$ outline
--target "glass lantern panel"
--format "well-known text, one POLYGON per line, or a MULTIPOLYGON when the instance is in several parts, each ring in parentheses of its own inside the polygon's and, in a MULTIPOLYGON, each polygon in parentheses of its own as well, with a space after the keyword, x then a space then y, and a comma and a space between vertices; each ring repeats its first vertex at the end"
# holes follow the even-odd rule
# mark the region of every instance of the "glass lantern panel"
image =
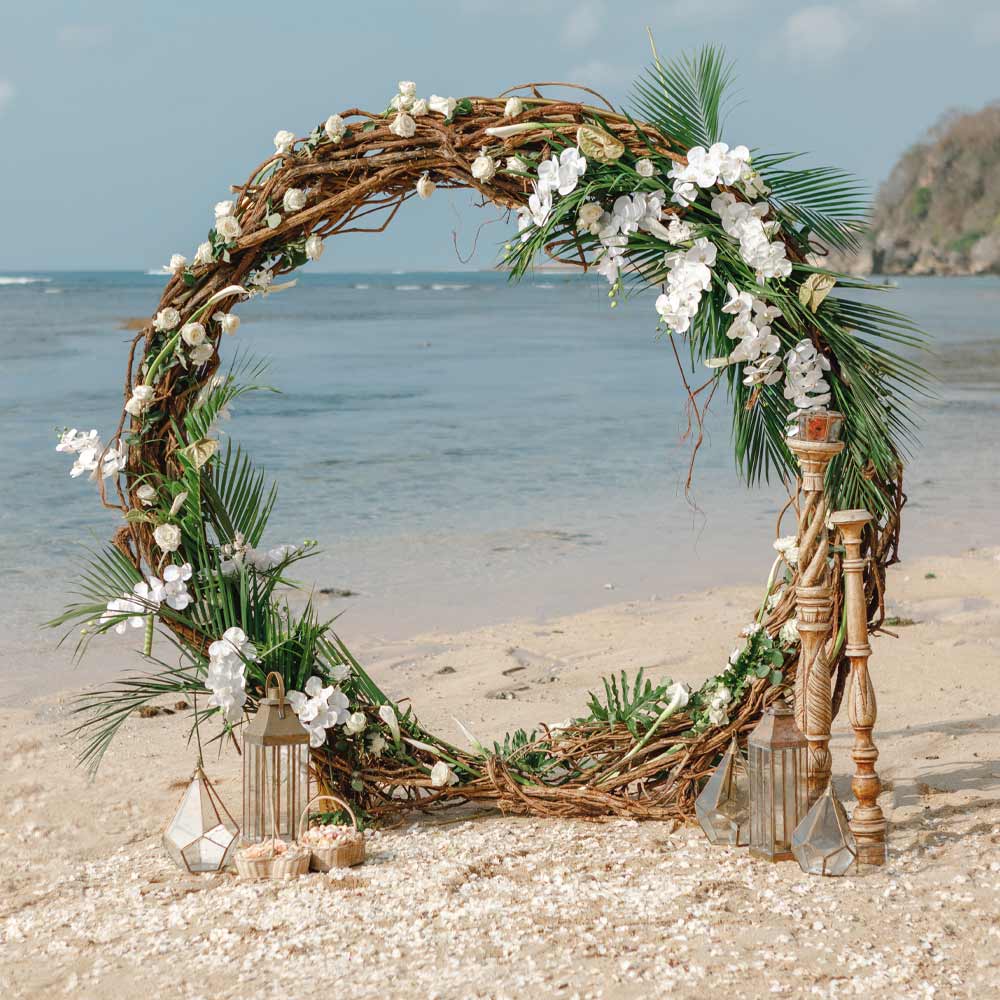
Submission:
POLYGON ((856 859, 856 844, 842 806, 829 787, 809 811, 794 832, 792 843, 792 850, 803 871, 813 874, 835 876, 844 875, 850 870, 856 859))
POLYGON ((227 863, 230 850, 235 846, 238 830, 235 823, 217 805, 203 780, 196 775, 186 790, 176 813, 163 835, 163 844, 172 860, 180 867, 196 872, 220 870, 227 863))
POLYGON ((750 800, 749 777, 746 764, 738 749, 731 746, 726 752, 715 771, 699 795, 695 803, 696 817, 712 845, 746 846, 749 841, 749 820, 750 800))

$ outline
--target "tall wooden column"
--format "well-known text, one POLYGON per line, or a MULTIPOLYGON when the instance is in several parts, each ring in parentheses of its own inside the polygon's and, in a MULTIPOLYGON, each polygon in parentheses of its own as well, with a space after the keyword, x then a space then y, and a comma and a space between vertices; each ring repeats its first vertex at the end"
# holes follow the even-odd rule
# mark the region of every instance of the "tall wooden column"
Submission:
POLYGON ((849 716, 855 738, 852 756, 856 767, 851 786, 858 803, 849 822, 856 841, 858 862, 880 866, 886 862, 886 838, 887 822, 877 801, 882 785, 874 767, 879 754, 871 736, 877 717, 876 697, 867 667, 871 651, 868 641, 868 616, 863 575, 867 560, 861 556, 861 537, 864 527, 872 518, 866 510, 847 510, 834 513, 831 520, 840 530, 846 551, 843 563, 847 634, 846 653, 850 661, 849 716))
POLYGON ((800 463, 803 496, 798 519, 798 562, 799 576, 796 588, 798 630, 800 638, 800 654, 795 683, 795 721, 809 742, 808 767, 808 800, 810 807, 825 790, 831 775, 831 758, 829 748, 832 708, 831 670, 824 653, 824 647, 831 635, 832 597, 827 528, 828 505, 824 485, 826 470, 832 458, 844 449, 844 442, 813 441, 792 437, 786 441, 800 463))

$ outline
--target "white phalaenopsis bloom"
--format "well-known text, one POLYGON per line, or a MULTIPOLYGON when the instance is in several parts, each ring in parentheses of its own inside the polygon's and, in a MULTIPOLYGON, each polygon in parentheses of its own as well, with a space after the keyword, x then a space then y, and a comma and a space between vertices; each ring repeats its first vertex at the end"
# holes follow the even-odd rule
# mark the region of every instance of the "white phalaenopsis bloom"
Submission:
POLYGON ((457 99, 450 97, 443 97, 436 95, 432 95, 428 100, 429 109, 433 112, 442 114, 446 119, 452 117, 457 107, 457 99))
POLYGON ((208 702, 209 707, 221 707, 226 723, 235 724, 240 720, 247 697, 245 683, 245 662, 256 658, 257 650, 240 627, 233 627, 226 630, 221 639, 214 642, 209 646, 209 666, 205 682, 212 694, 208 702))
POLYGON ((245 566, 251 566, 261 572, 268 572, 284 562, 299 551, 299 547, 291 544, 283 544, 275 546, 268 550, 257 550, 247 543, 242 533, 237 532, 232 542, 220 546, 221 561, 220 568, 225 575, 237 572, 245 566))
POLYGON ((235 216, 227 215, 216 220, 216 232, 228 242, 238 239, 242 234, 242 228, 240 223, 235 216))
POLYGON ((786 377, 785 398, 793 400, 794 406, 801 410, 828 405, 831 399, 830 386, 824 377, 824 373, 830 371, 830 362, 808 339, 804 339, 785 355, 786 377))
POLYGON ((344 724, 344 730, 347 735, 356 735, 362 733, 366 727, 367 723, 367 718, 363 712, 353 712, 344 724))
POLYGON ((202 265, 211 263, 214 259, 213 254, 213 248, 211 242, 205 240, 197 247, 193 262, 196 265, 202 265))
POLYGON ((639 158, 635 164, 635 170, 641 177, 648 178, 652 177, 655 171, 655 167, 652 161, 647 158, 639 158))
POLYGON ((438 788, 445 787, 449 785, 457 783, 458 779, 446 762, 442 761, 437 761, 432 768, 430 775, 432 786, 438 788))
POLYGON ((522 98, 514 96, 507 99, 504 109, 504 117, 511 118, 521 115, 524 109, 522 98))
POLYGON ((168 553, 176 551, 179 547, 182 539, 181 530, 179 526, 171 524, 161 524, 156 527, 153 533, 155 541, 163 552, 168 553))
POLYGON ((410 138, 415 134, 416 128, 416 124, 413 117, 402 111, 398 113, 389 127, 390 132, 402 138, 410 138))
POLYGON ((322 679, 314 675, 309 678, 304 687, 304 692, 288 691, 286 698, 310 736, 310 747, 320 747, 326 742, 326 731, 336 725, 342 725, 348 722, 350 716, 347 697, 335 685, 324 686, 322 679))
POLYGON ((106 449, 96 429, 84 433, 73 428, 63 431, 56 448, 59 452, 76 454, 76 458, 70 472, 71 477, 76 478, 85 473, 89 473, 91 479, 106 478, 116 475, 124 469, 127 463, 127 447, 120 441, 106 449))
POLYGON ((136 493, 137 498, 143 506, 151 506, 157 501, 157 491, 151 484, 142 484, 137 488, 136 493))
POLYGON ((99 434, 95 428, 88 432, 79 431, 74 427, 63 432, 56 447, 57 452, 66 453, 78 453, 86 449, 94 447, 99 444, 99 434))
POLYGON ((487 152, 485 148, 480 150, 480 155, 474 159, 471 165, 471 172, 473 177, 478 180, 484 182, 490 181, 495 175, 497 167, 497 163, 487 152))
POLYGON ((191 347, 196 346, 204 342, 206 338, 206 332, 204 326, 199 322, 189 322, 182 327, 180 332, 182 340, 191 347))
POLYGON ((307 196, 304 190, 296 188, 291 188, 285 191, 282 202, 285 212, 291 213, 299 211, 305 208, 307 201, 307 196))
POLYGON ((745 146, 737 146, 731 151, 726 143, 715 143, 708 149, 697 145, 688 151, 686 166, 674 162, 668 174, 673 181, 673 200, 683 206, 688 206, 696 200, 699 188, 704 189, 713 187, 720 183, 727 185, 734 185, 751 174, 749 149, 745 146))
POLYGON ((332 143, 339 143, 347 132, 347 126, 343 118, 337 114, 329 116, 324 125, 324 129, 325 133, 332 143))
POLYGON ((423 200, 428 200, 432 195, 436 188, 435 182, 431 180, 429 174, 426 170, 418 180, 416 184, 416 192, 419 198, 423 200))
POLYGON ((305 240, 304 249, 306 255, 309 260, 316 260, 320 258, 325 250, 325 246, 321 237, 313 233, 305 240))
POLYGON ((187 258, 180 254, 173 254, 170 259, 168 266, 169 270, 173 273, 176 274, 184 270, 187 265, 187 258))
POLYGON ((728 300, 722 308, 723 312, 736 317, 727 331, 729 338, 740 341, 726 360, 732 363, 753 362, 745 371, 744 383, 748 385, 761 384, 774 384, 782 379, 776 356, 781 347, 779 337, 771 331, 771 323, 782 315, 779 309, 745 291, 739 291, 730 281, 727 285, 728 300))
POLYGON ((222 331, 226 334, 231 335, 235 334, 240 325, 240 319, 235 313, 225 313, 220 311, 213 314, 212 319, 219 324, 222 331))
POLYGON ((182 565, 171 564, 165 567, 161 581, 151 577, 149 582, 151 587, 156 584, 156 594, 159 600, 176 610, 183 610, 189 606, 192 600, 191 596, 187 590, 187 582, 192 576, 192 567, 189 562, 182 565))
POLYGON ((279 130, 274 137, 274 145, 277 153, 284 155, 289 154, 295 141, 295 134, 286 130, 279 130))
POLYGON ((168 332, 174 329, 179 325, 181 319, 179 311, 171 306, 158 311, 153 321, 154 329, 160 332, 168 332))
POLYGON ((533 193, 529 198, 527 206, 524 206, 518 210, 518 226, 522 241, 526 241, 530 236, 529 230, 532 226, 539 227, 544 226, 552 210, 552 193, 548 190, 541 190, 536 183, 533 193))
POLYGON ((554 156, 540 163, 538 169, 538 188, 566 196, 576 188, 580 178, 584 175, 587 167, 586 157, 582 156, 578 148, 568 147, 561 151, 558 157, 554 156))
POLYGON ((690 224, 683 221, 676 216, 672 216, 666 229, 668 241, 673 245, 677 245, 691 242, 694 237, 694 232, 693 228, 690 224))
POLYGON ((401 733, 397 717, 393 707, 390 705, 383 705, 379 707, 378 713, 380 718, 388 727, 393 737, 394 741, 398 743, 400 741, 401 733))
POLYGON ((712 209, 719 214, 723 230, 739 242, 741 256, 745 262, 756 270, 758 281, 776 277, 786 277, 791 274, 791 263, 788 259, 784 243, 780 241, 770 242, 768 228, 773 224, 763 222, 769 211, 769 204, 762 202, 751 204, 739 201, 729 192, 723 192, 712 199, 712 209))
POLYGON ((140 384, 133 387, 131 398, 125 403, 125 410, 131 415, 136 417, 140 416, 149 406, 152 402, 155 394, 155 389, 151 386, 140 384))
POLYGON ((667 290, 656 299, 655 309, 670 329, 677 333, 684 333, 689 329, 698 309, 703 292, 711 287, 711 271, 716 259, 716 248, 707 238, 698 238, 687 251, 672 251, 665 255, 665 262, 668 268, 667 290))

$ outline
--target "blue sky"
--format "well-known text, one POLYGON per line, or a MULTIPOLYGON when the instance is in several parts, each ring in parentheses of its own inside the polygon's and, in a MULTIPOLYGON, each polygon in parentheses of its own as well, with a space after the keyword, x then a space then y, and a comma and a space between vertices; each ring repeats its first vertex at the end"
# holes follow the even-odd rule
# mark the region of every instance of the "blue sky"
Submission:
MULTIPOLYGON (((352 106, 382 109, 400 78, 416 80, 420 95, 489 95, 528 80, 575 80, 598 88, 616 103, 626 100, 631 80, 650 59, 645 26, 653 28, 661 56, 709 42, 723 43, 737 62, 742 102, 730 117, 726 139, 769 150, 810 151, 814 161, 848 167, 873 185, 883 179, 900 153, 951 107, 976 108, 999 97, 1000 6, 967 0, 846 0, 828 5, 752 0, 581 0, 453 0, 449 3, 330 2, 263 3, 258 0, 156 3, 91 0, 88 4, 7 0, 0 23, 0 270, 146 268, 162 264, 173 251, 191 254, 211 222, 211 205, 270 151, 273 133, 283 127, 302 134, 333 112, 352 106)), ((463 192, 408 204, 388 234, 351 236, 327 249, 323 270, 459 267, 451 232, 467 252, 481 223, 497 216, 463 192)), ((492 225, 482 232, 476 264, 489 265, 500 234, 492 225)))

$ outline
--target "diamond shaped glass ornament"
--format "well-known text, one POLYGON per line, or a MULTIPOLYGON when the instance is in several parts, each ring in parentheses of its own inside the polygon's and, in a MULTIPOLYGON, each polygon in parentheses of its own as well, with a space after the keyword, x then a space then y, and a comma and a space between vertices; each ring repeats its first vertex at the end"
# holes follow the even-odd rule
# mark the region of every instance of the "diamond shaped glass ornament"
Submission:
POLYGON ((856 861, 856 844, 843 807, 834 794, 831 782, 792 833, 792 851, 802 870, 807 873, 829 876, 841 876, 847 873, 856 861))
POLYGON ((734 735, 730 746, 695 802, 695 810, 698 821, 712 845, 745 846, 749 845, 749 817, 750 811, 749 778, 747 766, 734 735))
POLYGON ((163 834, 163 845, 173 861, 180 867, 192 873, 214 872, 223 870, 229 863, 238 838, 239 828, 219 797, 214 787, 199 764, 182 797, 175 815, 163 834))

